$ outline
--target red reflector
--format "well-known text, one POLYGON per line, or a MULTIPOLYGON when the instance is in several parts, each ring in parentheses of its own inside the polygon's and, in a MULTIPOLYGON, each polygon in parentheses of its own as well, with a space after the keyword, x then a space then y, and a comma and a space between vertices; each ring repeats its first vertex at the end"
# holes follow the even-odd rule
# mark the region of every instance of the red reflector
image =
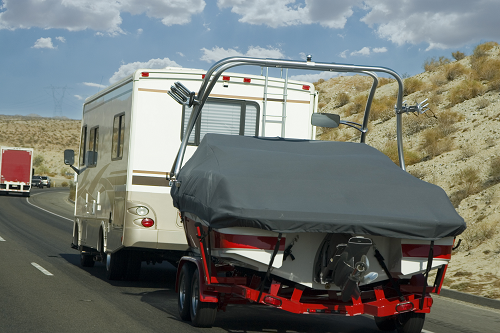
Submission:
POLYGON ((264 299, 264 303, 266 303, 277 307, 281 306, 281 300, 270 296, 266 296, 264 299))
POLYGON ((401 303, 396 306, 396 311, 399 312, 405 312, 413 310, 414 306, 413 307, 413 303, 409 302, 405 303, 401 303))
POLYGON ((244 83, 250 83, 251 81, 251 79, 249 78, 244 78, 243 82, 244 80, 244 83))
POLYGON ((223 81, 229 81, 230 80, 230 76, 223 76, 223 81))
POLYGON ((303 85, 302 88, 304 90, 310 90, 310 86, 306 85, 303 85))
POLYGON ((149 77, 149 72, 142 72, 141 75, 143 77, 149 77))
POLYGON ((204 79, 206 75, 204 73, 202 76, 202 79, 204 79))
POLYGON ((152 219, 148 218, 143 218, 145 219, 142 219, 141 223, 143 226, 148 228, 153 226, 154 225, 154 221, 152 219))

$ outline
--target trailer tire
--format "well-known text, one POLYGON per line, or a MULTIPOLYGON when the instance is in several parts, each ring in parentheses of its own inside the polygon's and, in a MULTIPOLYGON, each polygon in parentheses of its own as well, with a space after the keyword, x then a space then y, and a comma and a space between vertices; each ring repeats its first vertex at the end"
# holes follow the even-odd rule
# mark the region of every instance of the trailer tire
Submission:
POLYGON ((217 309, 217 303, 205 302, 200 301, 200 283, 199 272, 197 268, 192 275, 191 290, 191 302, 190 311, 191 319, 193 326, 198 327, 211 328, 215 320, 217 309))
POLYGON ((396 330, 396 319, 393 315, 388 317, 374 317, 375 323, 379 330, 384 331, 392 331, 396 330))
POLYGON ((124 276, 124 272, 126 267, 126 253, 123 251, 116 251, 118 252, 106 254, 106 278, 109 280, 119 280, 124 276))
POLYGON ((179 274, 178 299, 178 309, 179 315, 183 321, 190 321, 191 319, 190 309, 191 305, 191 289, 192 279, 194 272, 194 266, 189 263, 185 263, 182 268, 179 274))
POLYGON ((425 319, 425 313, 406 312, 406 313, 398 314, 396 318, 396 327, 398 333, 419 333, 422 331, 425 319))

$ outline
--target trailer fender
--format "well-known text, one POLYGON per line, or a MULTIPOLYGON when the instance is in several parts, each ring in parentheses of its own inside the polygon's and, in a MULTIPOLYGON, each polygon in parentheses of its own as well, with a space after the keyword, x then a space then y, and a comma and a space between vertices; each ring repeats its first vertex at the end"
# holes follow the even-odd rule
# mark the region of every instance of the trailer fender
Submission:
POLYGON ((175 290, 178 294, 179 288, 179 278, 180 272, 184 264, 185 265, 194 265, 197 267, 197 271, 199 275, 200 287, 200 302, 218 303, 218 292, 208 291, 207 286, 203 265, 201 258, 187 257, 182 257, 178 265, 176 275, 176 279, 175 290))

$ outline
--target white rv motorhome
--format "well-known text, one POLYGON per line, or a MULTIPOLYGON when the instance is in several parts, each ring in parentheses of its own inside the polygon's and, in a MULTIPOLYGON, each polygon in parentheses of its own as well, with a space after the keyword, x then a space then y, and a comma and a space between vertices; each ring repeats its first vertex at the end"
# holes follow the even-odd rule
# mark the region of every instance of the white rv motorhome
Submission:
MULTIPOLYGON (((82 266, 91 267, 95 261, 106 262, 107 279, 138 279, 142 261, 150 263, 168 261, 174 264, 189 250, 181 221, 177 211, 173 206, 167 176, 176 156, 191 112, 190 108, 180 105, 167 94, 171 86, 178 81, 191 90, 197 91, 204 78, 204 71, 184 68, 168 68, 158 70, 142 69, 89 98, 84 102, 80 149, 78 161, 74 162, 74 151, 65 151, 65 163, 72 166, 78 174, 75 202, 74 230, 72 247, 80 251, 82 266)), ((198 121, 189 141, 185 162, 190 157, 206 133, 237 134, 241 135, 314 139, 315 133, 310 122, 311 115, 317 109, 317 94, 312 84, 285 79, 232 73, 226 75, 217 83, 204 108, 203 116, 198 121)))

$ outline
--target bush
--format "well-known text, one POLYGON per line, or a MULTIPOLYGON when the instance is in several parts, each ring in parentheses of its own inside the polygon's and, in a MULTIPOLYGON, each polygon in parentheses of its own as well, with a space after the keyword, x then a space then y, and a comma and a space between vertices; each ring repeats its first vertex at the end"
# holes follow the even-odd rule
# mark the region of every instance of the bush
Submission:
POLYGON ((424 83, 419 78, 413 77, 411 77, 404 80, 403 96, 407 96, 424 88, 424 83))
POLYGON ((466 69, 462 64, 458 63, 452 63, 445 66, 445 76, 448 81, 452 81, 456 79, 466 73, 466 69))
POLYGON ((69 185, 69 183, 65 181, 64 180, 61 184, 61 187, 68 187, 69 185))
POLYGON ((451 138, 446 136, 443 132, 439 127, 434 127, 428 129, 423 132, 421 145, 423 149, 427 154, 431 158, 452 150, 453 148, 453 142, 451 138))
POLYGON ((490 163, 490 170, 489 175, 492 179, 494 181, 500 181, 500 156, 497 156, 493 158, 490 163))
POLYGON ((353 100, 348 106, 345 111, 347 116, 348 116, 362 112, 365 110, 367 100, 367 96, 363 94, 361 95, 356 95, 353 100))
POLYGON ((380 77, 378 80, 378 84, 377 87, 380 87, 387 84, 395 82, 395 79, 391 78, 380 77))
POLYGON ((484 58, 474 64, 473 68, 475 72, 477 80, 493 81, 492 80, 500 79, 500 60, 498 59, 484 58))
POLYGON ((449 98, 451 105, 455 105, 478 96, 483 93, 484 89, 481 83, 475 80, 464 80, 464 81, 452 88, 449 94, 449 98))
POLYGON ((466 55, 463 53, 459 51, 455 51, 457 52, 453 52, 452 55, 453 58, 458 61, 462 60, 466 55))
POLYGON ((339 102, 338 107, 341 107, 348 104, 350 102, 350 98, 348 94, 344 92, 342 92, 337 96, 338 102, 339 102))
POLYGON ((472 57, 473 58, 477 59, 478 58, 486 56, 488 51, 495 47, 499 45, 497 42, 492 41, 477 45, 473 52, 472 57))
POLYGON ((449 59, 443 56, 440 56, 438 60, 434 57, 426 59, 423 66, 424 70, 428 72, 431 72, 436 70, 443 65, 450 63, 449 59))
POLYGON ((33 167, 38 167, 42 165, 44 161, 44 157, 40 155, 36 155, 33 159, 33 167))
POLYGON ((395 111, 394 109, 397 99, 393 96, 386 96, 378 98, 374 98, 372 102, 369 118, 371 120, 375 120, 380 119, 383 121, 387 121, 395 115, 395 111))
MULTIPOLYGON (((381 151, 391 159, 395 164, 399 166, 399 157, 397 143, 396 141, 387 141, 385 145, 381 151)), ((422 160, 422 156, 419 154, 408 149, 403 149, 403 152, 405 163, 407 166, 418 163, 422 160)))
POLYGON ((441 133, 442 137, 444 137, 453 133, 456 131, 455 123, 459 122, 459 121, 463 120, 464 116, 461 114, 454 111, 448 111, 450 110, 443 112, 442 112, 437 116, 438 128, 441 133))

